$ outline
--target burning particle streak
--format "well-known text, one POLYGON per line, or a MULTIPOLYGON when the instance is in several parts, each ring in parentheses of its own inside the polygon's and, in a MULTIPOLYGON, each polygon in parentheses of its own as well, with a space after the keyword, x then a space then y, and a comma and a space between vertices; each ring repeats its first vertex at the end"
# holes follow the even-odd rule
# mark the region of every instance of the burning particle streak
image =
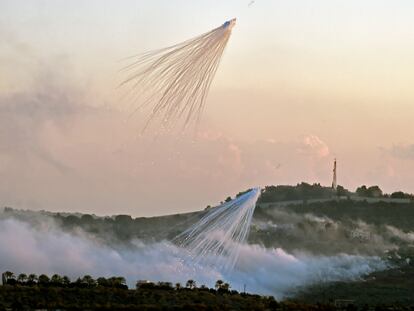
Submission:
POLYGON ((135 108, 131 115, 144 106, 152 106, 151 112, 144 127, 144 131, 154 119, 161 119, 162 124, 168 128, 182 118, 185 127, 192 122, 198 122, 203 111, 209 89, 236 21, 236 19, 231 19, 220 26, 206 33, 194 38, 172 46, 138 55, 134 61, 121 70, 129 75, 121 84, 121 86, 128 86, 128 93, 133 95, 133 100, 135 108))
POLYGON ((253 215, 260 192, 260 188, 255 188, 230 201, 212 209, 197 222, 174 239, 173 241, 181 247, 187 250, 191 261, 196 264, 209 265, 216 266, 228 271, 232 270, 237 262, 240 250, 240 246, 244 244, 248 235, 253 215))

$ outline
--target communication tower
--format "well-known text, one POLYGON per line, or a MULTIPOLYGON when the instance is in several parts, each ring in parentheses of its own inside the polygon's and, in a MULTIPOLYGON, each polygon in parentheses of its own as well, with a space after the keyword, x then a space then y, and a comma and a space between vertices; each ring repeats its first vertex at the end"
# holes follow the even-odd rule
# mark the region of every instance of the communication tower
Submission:
POLYGON ((332 188, 335 192, 337 189, 337 165, 336 158, 334 159, 333 174, 332 188))

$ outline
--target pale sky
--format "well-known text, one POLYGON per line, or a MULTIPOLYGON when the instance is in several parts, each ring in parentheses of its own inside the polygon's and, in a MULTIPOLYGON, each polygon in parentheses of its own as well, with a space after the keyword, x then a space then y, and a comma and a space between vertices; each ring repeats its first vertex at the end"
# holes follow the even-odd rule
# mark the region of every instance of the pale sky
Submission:
POLYGON ((89 212, 101 215, 125 213, 140 216, 167 214, 201 209, 249 187, 273 184, 295 184, 302 181, 330 184, 333 158, 338 157, 338 183, 351 190, 362 184, 377 184, 388 193, 397 190, 414 192, 414 89, 414 2, 398 0, 257 0, 248 8, 249 0, 186 1, 181 0, 122 1, 64 0, 1 0, 0 6, 0 205, 28 209, 89 212), (144 121, 139 115, 126 122, 131 107, 122 100, 122 91, 116 88, 123 76, 117 71, 124 65, 121 59, 134 54, 175 44, 210 30, 234 16, 238 19, 208 97, 207 104, 198 132, 186 135, 154 138, 137 135, 144 121))

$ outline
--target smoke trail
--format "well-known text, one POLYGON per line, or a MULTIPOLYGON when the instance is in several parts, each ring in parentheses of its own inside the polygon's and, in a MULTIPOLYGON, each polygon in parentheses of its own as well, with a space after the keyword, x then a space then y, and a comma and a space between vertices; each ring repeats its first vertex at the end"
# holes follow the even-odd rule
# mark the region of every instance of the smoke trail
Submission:
POLYGON ((141 100, 134 112, 141 107, 148 105, 152 105, 152 111, 146 124, 144 130, 154 118, 161 118, 163 126, 169 126, 182 117, 186 126, 192 121, 198 121, 203 110, 210 85, 219 65, 223 52, 229 39, 236 20, 232 19, 219 27, 197 37, 172 46, 138 55, 135 61, 122 69, 130 74, 120 85, 129 85, 134 101, 141 100))
POLYGON ((216 266, 220 266, 229 271, 233 268, 237 261, 239 253, 239 247, 244 244, 248 235, 252 218, 257 200, 260 194, 260 189, 256 188, 220 206, 213 209, 197 222, 181 234, 175 238, 175 241, 183 248, 188 250, 190 259, 195 263, 212 264, 216 266))

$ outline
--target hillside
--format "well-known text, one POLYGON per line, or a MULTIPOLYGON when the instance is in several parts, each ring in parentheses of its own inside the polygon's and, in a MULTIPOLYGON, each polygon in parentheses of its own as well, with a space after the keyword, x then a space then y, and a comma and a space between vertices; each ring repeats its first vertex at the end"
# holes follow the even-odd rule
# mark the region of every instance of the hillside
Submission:
MULTIPOLYGON (((254 214, 248 241, 270 247, 280 247, 288 251, 303 250, 316 254, 333 254, 338 252, 376 254, 413 242, 414 223, 410 220, 414 219, 414 201, 401 197, 407 194, 400 194, 395 198, 391 195, 381 195, 381 197, 360 197, 340 187, 341 192, 349 195, 340 197, 333 193, 331 188, 317 184, 311 185, 303 183, 294 186, 270 186, 263 189, 254 214)), ((209 206, 203 210, 190 213, 151 217, 140 217, 134 218, 128 215, 120 215, 101 217, 95 215, 75 213, 60 213, 25 211, 6 208, 0 214, 0 218, 15 218, 35 226, 41 226, 45 217, 52 220, 54 224, 65 231, 74 232, 81 230, 108 244, 128 243, 132 240, 137 239, 147 242, 170 240, 196 222, 213 207, 209 206)))
POLYGON ((295 293, 295 297, 290 301, 313 304, 316 303, 322 303, 329 304, 339 299, 343 300, 347 300, 358 306, 371 305, 391 305, 414 306, 414 264, 407 264, 383 271, 374 272, 366 276, 360 280, 356 280, 351 282, 336 282, 316 285, 306 288, 295 293))
MULTIPOLYGON (((406 305, 411 303, 409 292, 414 292, 414 284, 410 282, 413 271, 414 255, 414 224, 411 220, 414 216, 414 202, 406 198, 394 198, 384 195, 377 197, 355 197, 356 193, 351 193, 347 196, 337 196, 328 188, 317 185, 308 185, 300 184, 296 186, 271 187, 264 190, 255 209, 248 242, 271 250, 279 248, 291 255, 313 259, 334 257, 340 255, 371 256, 380 258, 387 264, 388 270, 371 273, 351 282, 339 282, 329 283, 291 290, 289 296, 296 297, 296 301, 332 303, 332 299, 347 299, 353 296, 356 304, 375 303, 369 297, 381 297, 376 301, 387 304, 392 304, 397 300, 406 305), (276 201, 269 201, 273 197, 276 201)), ((42 231, 45 225, 67 232, 74 236, 87 237, 91 240, 111 246, 115 249, 137 249, 137 241, 144 244, 166 240, 170 240, 197 221, 213 207, 209 207, 203 210, 191 213, 152 217, 140 217, 134 218, 128 215, 120 215, 101 217, 95 215, 25 211, 6 208, 0 214, 1 220, 16 219, 42 231)))

